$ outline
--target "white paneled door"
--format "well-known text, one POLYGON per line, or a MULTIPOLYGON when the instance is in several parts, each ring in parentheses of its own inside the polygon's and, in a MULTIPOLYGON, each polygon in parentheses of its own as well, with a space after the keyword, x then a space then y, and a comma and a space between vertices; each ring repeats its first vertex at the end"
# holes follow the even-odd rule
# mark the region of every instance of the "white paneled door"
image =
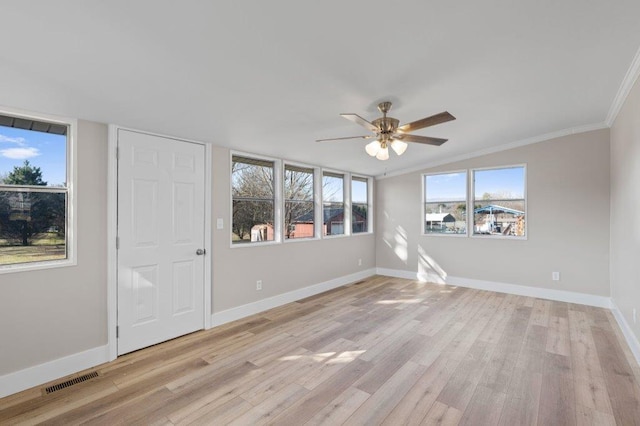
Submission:
POLYGON ((123 354, 186 334, 204 328, 204 213, 205 209, 204 178, 205 149, 203 145, 119 129, 118 134, 118 300, 118 354, 123 354))

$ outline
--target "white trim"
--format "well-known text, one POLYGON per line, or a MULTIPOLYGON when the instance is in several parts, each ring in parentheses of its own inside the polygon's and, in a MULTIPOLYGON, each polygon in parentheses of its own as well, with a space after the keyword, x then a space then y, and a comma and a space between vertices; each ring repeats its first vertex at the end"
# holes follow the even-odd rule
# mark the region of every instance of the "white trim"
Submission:
POLYGON ((613 299, 611 301, 611 311, 619 326, 635 359, 640 367, 640 342, 634 333, 631 327, 613 299))
MULTIPOLYGON (((534 287, 512 284, 450 276, 442 277, 442 284, 510 294, 585 305, 610 309, 612 305, 609 297, 552 289, 534 287)), ((389 269, 385 268, 376 268, 376 274, 421 281, 426 281, 426 277, 422 274, 410 271, 389 269)))
POLYGON ((117 359, 117 339, 116 335, 117 319, 117 252, 116 247, 117 225, 117 136, 119 127, 110 123, 108 127, 108 146, 107 171, 108 175, 107 180, 107 281, 107 334, 108 338, 107 342, 109 357, 109 361, 117 359))
POLYGON ((219 312, 213 314, 211 320, 213 326, 217 326, 250 316, 279 306, 299 300, 367 278, 374 275, 376 271, 375 268, 365 270, 310 286, 236 307, 219 312))
POLYGON ((205 150, 205 181, 204 190, 205 194, 204 225, 204 246, 206 254, 204 260, 204 328, 207 329, 211 328, 212 294, 213 253, 212 240, 212 226, 212 214, 213 202, 212 195, 213 191, 212 184, 212 180, 213 150, 211 144, 204 144, 205 150))
POLYGON ((109 347, 107 345, 94 348, 67 356, 28 368, 0 376, 0 398, 37 386, 41 385, 48 382, 101 364, 109 361, 109 347))
POLYGON ((614 124, 616 118, 640 74, 640 49, 638 49, 625 76, 622 81, 608 113, 605 123, 610 127, 614 124))
POLYGON ((603 129, 610 128, 605 122, 601 122, 565 129, 536 136, 492 147, 486 148, 472 152, 449 157, 418 166, 390 172, 375 176, 375 178, 380 180, 396 176, 404 175, 415 172, 424 171, 431 168, 456 162, 470 159, 511 149, 541 142, 565 136, 603 129))

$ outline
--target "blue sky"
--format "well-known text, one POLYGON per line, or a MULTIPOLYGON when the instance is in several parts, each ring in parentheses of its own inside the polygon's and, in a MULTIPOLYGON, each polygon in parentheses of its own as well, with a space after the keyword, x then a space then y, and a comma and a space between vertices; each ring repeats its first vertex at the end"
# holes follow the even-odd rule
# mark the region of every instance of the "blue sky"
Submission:
MULTIPOLYGON (((480 199, 484 193, 507 195, 511 198, 524 198, 524 167, 514 167, 514 168, 479 170, 475 170, 475 198, 480 199)), ((426 202, 453 201, 464 201, 466 198, 466 181, 467 177, 465 172, 460 172, 426 176, 426 202)))
POLYGON ((426 202, 443 201, 466 201, 466 172, 461 172, 459 173, 453 173, 433 175, 426 176, 426 202))
POLYGON ((30 164, 41 169, 44 181, 49 185, 62 185, 66 180, 66 136, 0 126, 0 175, 4 176, 12 171, 14 167, 23 165, 25 160, 29 160, 30 164))
POLYGON ((509 198, 524 198, 524 167, 514 167, 514 168, 479 170, 475 171, 475 198, 480 199, 484 193, 509 195, 509 198))

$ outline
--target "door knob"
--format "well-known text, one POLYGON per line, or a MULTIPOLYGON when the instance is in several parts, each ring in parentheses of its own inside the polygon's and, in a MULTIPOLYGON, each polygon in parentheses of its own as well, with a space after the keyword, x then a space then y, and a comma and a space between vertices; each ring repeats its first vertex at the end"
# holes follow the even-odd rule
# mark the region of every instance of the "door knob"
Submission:
POLYGON ((197 249, 196 251, 196 255, 204 255, 206 252, 206 250, 204 249, 197 249))

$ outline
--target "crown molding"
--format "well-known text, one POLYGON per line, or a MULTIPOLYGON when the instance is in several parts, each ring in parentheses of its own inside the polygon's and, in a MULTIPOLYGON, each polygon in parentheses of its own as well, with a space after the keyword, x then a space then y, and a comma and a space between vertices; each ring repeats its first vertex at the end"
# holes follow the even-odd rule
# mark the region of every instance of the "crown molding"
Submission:
POLYGON ((640 49, 638 49, 632 62, 620 86, 611 106, 605 122, 609 128, 614 125, 613 124, 624 103, 640 74, 640 49))
POLYGON ((540 135, 520 140, 459 155, 449 157, 436 161, 411 168, 404 169, 375 176, 375 180, 379 180, 425 170, 431 168, 452 163, 512 149, 528 145, 546 141, 565 136, 603 129, 611 127, 605 122, 600 122, 561 130, 540 135))

